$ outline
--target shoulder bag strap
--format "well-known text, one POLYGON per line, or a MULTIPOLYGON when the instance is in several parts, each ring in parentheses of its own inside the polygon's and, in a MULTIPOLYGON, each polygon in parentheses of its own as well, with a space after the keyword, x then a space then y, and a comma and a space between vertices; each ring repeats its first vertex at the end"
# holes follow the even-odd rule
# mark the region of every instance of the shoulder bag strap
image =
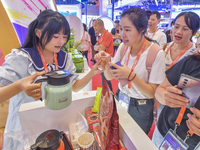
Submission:
POLYGON ((122 44, 120 54, 121 58, 120 56, 120 63, 123 58, 125 54, 127 49, 129 48, 122 43, 120 44, 122 44))
POLYGON ((148 72, 148 80, 149 78, 152 66, 154 62, 158 52, 163 48, 161 47, 157 44, 154 43, 150 48, 148 54, 147 55, 146 64, 146 68, 148 72))

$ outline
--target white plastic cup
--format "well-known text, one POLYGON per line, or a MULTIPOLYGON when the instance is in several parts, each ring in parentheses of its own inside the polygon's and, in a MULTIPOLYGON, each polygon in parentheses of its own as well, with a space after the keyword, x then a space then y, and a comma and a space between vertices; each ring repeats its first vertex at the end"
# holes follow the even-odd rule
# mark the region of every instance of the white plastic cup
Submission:
POLYGON ((89 70, 89 68, 87 60, 85 56, 84 57, 84 70, 89 70))
POLYGON ((88 132, 87 132, 83 133, 83 134, 79 136, 78 141, 78 145, 80 146, 80 150, 93 150, 93 146, 94 138, 93 134, 88 132))

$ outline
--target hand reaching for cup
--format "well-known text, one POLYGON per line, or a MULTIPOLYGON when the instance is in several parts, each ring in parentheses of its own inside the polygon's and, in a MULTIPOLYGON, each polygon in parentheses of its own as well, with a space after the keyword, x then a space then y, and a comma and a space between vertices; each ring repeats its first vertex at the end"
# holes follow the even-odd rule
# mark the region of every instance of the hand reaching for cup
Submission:
POLYGON ((105 70, 106 65, 110 65, 107 63, 110 62, 111 58, 111 56, 107 53, 103 51, 101 51, 95 55, 94 58, 95 59, 98 61, 101 60, 101 62, 99 66, 100 69, 105 70))

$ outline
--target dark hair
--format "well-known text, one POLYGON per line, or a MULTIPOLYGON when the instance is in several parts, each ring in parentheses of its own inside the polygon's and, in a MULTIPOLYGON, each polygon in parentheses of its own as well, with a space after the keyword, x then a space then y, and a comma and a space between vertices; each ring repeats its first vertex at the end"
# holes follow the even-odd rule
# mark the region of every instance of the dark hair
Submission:
POLYGON ((156 14, 157 19, 159 20, 161 17, 160 13, 157 11, 155 10, 151 12, 151 15, 156 14))
POLYGON ((53 35, 58 33, 63 30, 63 34, 66 35, 67 35, 67 41, 69 40, 70 36, 70 28, 69 24, 66 19, 63 15, 55 11, 48 9, 43 11, 42 11, 35 20, 34 20, 29 24, 25 42, 22 46, 22 48, 29 48, 33 47, 36 48, 36 44, 40 44, 43 49, 44 49, 47 43, 52 39, 53 35), (40 39, 36 36, 35 29, 40 29, 42 32, 40 39))
POLYGON ((115 20, 114 23, 118 23, 118 25, 120 21, 119 20, 115 20))
POLYGON ((86 26, 86 25, 87 24, 83 23, 84 30, 87 31, 86 26))
POLYGON ((173 26, 174 24, 174 20, 172 20, 170 25, 173 26))
POLYGON ((194 60, 200 61, 200 54, 198 53, 199 54, 196 53, 191 54, 193 55, 188 55, 188 57, 192 58, 194 60))
POLYGON ((151 15, 152 14, 150 10, 145 10, 148 20, 149 20, 149 19, 151 15))
MULTIPOLYGON (((181 12, 181 13, 177 15, 175 19, 173 21, 174 25, 175 24, 178 18, 182 16, 184 16, 185 22, 187 25, 192 31, 192 36, 197 32, 200 26, 200 19, 198 15, 196 13, 192 12, 181 12)), ((192 42, 192 37, 190 39, 192 42)))
POLYGON ((130 21, 132 21, 133 24, 136 28, 139 34, 140 33, 142 32, 144 34, 146 33, 148 26, 148 19, 145 11, 138 7, 131 7, 131 8, 124 10, 125 11, 121 14, 121 18, 126 16, 128 17, 130 21))

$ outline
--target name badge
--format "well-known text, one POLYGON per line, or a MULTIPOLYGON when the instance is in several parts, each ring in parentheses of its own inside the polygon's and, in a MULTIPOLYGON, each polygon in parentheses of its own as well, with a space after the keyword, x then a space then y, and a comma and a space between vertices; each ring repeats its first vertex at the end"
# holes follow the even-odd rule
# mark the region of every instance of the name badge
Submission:
POLYGON ((138 104, 141 105, 145 105, 147 101, 148 100, 137 100, 138 104))
POLYGON ((120 90, 119 95, 119 102, 124 109, 128 112, 128 110, 130 102, 130 97, 122 92, 120 90))
POLYGON ((159 150, 186 150, 190 147, 174 132, 171 128, 167 133, 165 137, 164 138, 164 139, 159 148, 159 150))

